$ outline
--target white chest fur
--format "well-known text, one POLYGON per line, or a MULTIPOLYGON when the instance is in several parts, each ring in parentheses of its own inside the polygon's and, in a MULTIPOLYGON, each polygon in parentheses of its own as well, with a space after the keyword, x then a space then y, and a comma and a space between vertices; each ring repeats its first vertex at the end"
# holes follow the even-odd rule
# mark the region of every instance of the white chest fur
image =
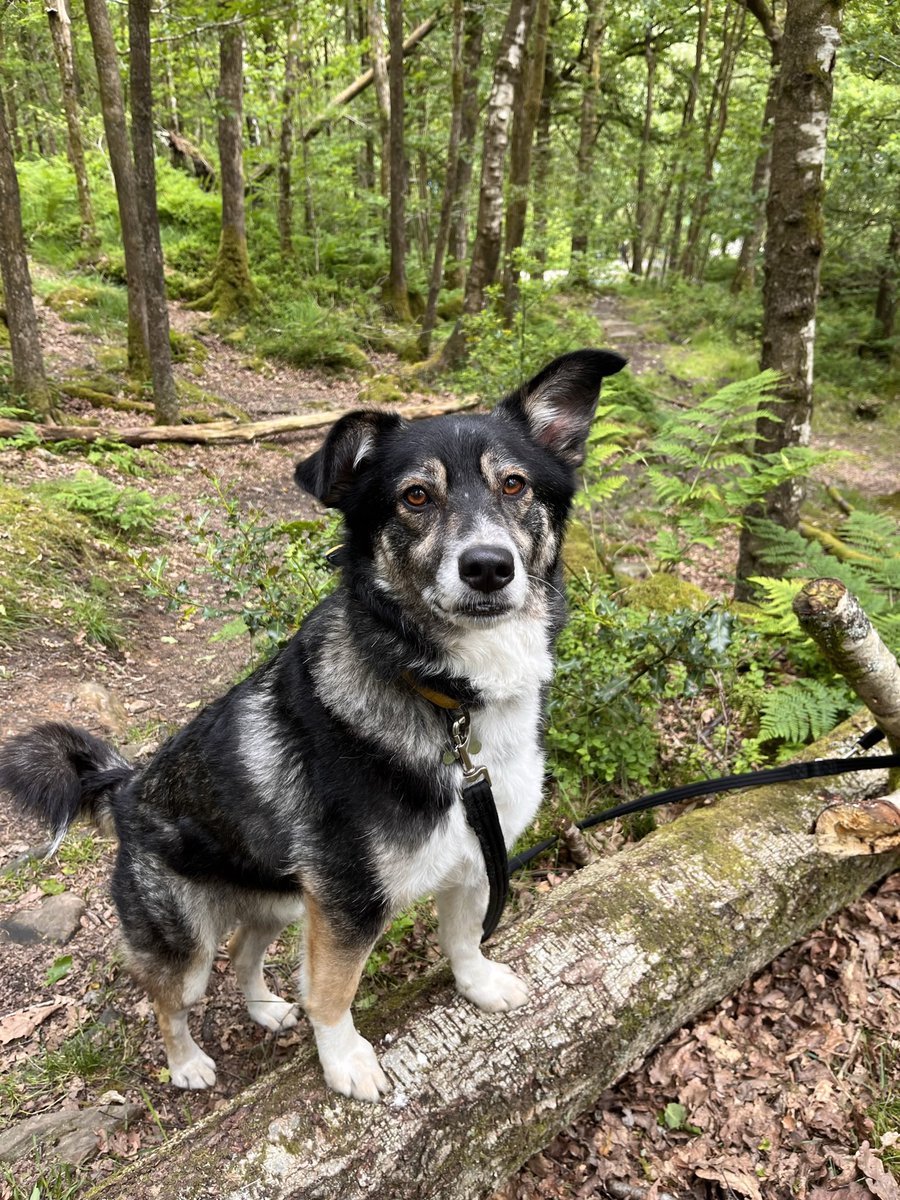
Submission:
MULTIPOLYGON (((472 737, 481 747, 471 758, 490 772, 495 803, 507 845, 511 845, 533 819, 541 800, 544 760, 539 735, 542 691, 553 670, 543 622, 518 618, 487 629, 461 632, 451 654, 450 669, 470 680, 484 698, 484 705, 472 714, 472 737)), ((480 881, 485 873, 480 847, 466 821, 461 801, 453 806, 448 818, 413 855, 401 855, 387 847, 378 847, 383 885, 395 912, 425 893, 454 884, 480 881)))

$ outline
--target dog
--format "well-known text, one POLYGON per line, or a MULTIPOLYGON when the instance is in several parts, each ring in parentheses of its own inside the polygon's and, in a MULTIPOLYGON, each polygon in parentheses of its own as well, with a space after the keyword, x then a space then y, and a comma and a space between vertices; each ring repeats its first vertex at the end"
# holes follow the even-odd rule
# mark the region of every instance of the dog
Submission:
POLYGON ((224 937, 251 1018, 276 1034, 297 1024, 297 1008, 268 990, 263 971, 265 951, 286 925, 304 918, 305 945, 298 985, 328 1086, 345 1096, 375 1102, 390 1089, 372 1046, 355 1029, 350 1008, 367 957, 392 916, 426 893, 436 895, 440 942, 461 993, 485 1012, 506 1012, 526 1003, 528 987, 510 968, 483 956, 480 937, 488 895, 485 860, 461 804, 462 768, 448 753, 447 707, 464 704, 490 776, 504 841, 509 848, 536 815, 544 777, 543 712, 556 638, 565 620, 559 551, 602 380, 626 365, 613 351, 581 350, 557 358, 488 414, 453 414, 409 423, 393 413, 350 411, 332 427, 321 448, 295 468, 298 486, 344 515, 338 589, 311 611, 286 647, 173 735, 140 770, 87 730, 49 722, 8 741, 0 752, 0 787, 55 830, 55 848, 76 816, 113 823, 119 844, 112 886, 130 970, 151 997, 166 1050, 171 1082, 180 1088, 208 1088, 216 1082, 216 1065, 189 1034, 188 1013, 204 994, 216 949, 224 937))

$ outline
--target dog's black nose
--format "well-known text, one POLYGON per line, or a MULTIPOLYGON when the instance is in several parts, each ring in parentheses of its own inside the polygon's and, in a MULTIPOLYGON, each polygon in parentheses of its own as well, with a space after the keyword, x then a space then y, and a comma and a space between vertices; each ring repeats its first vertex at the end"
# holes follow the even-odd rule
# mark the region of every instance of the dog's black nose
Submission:
POLYGON ((460 578, 472 588, 485 593, 496 591, 506 586, 514 577, 515 566, 512 552, 504 547, 477 544, 467 548, 459 557, 458 567, 460 578))

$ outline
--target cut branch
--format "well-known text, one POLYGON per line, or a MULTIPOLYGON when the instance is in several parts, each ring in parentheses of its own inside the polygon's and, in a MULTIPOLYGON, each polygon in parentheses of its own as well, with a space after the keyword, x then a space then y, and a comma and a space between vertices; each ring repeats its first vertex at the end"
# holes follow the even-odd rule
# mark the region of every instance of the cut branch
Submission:
MULTIPOLYGON (((857 600, 838 579, 823 578, 809 582, 794 599, 794 611, 802 628, 814 641, 831 666, 844 677, 867 707, 886 736, 893 752, 900 752, 900 665, 877 633, 857 600)), ((880 798, 833 805, 820 815, 815 828, 820 848, 827 853, 840 856, 880 854, 900 848, 900 769, 891 773, 890 785, 895 791, 880 798)))
MULTIPOLYGON (((27 431, 37 434, 41 441, 59 441, 78 440, 91 443, 100 440, 119 441, 135 447, 163 442, 206 443, 229 442, 248 442, 271 436, 330 425, 342 417, 346 410, 333 410, 299 415, 288 415, 255 422, 240 422, 232 420, 222 420, 193 425, 147 426, 132 428, 118 428, 83 425, 70 426, 32 423, 0 418, 0 437, 16 437, 27 431)), ((428 404, 402 407, 396 410, 400 416, 410 420, 442 415, 475 406, 474 400, 442 404, 428 404)))
MULTIPOLYGON (((393 1200, 467 1200, 487 1194, 667 1036, 722 997, 899 863, 900 855, 833 860, 821 853, 809 831, 823 805, 820 785, 809 781, 748 792, 685 815, 619 854, 589 866, 552 891, 529 915, 504 927, 491 952, 530 981, 531 1000, 514 1014, 485 1015, 454 994, 447 971, 440 969, 393 996, 389 1011, 362 1013, 361 1030, 375 1041, 394 1090, 381 1106, 368 1106, 326 1092, 311 1044, 292 1061, 231 1100, 225 1107, 96 1190, 92 1196, 151 1200, 193 1200, 210 1194, 209 1162, 216 1162, 215 1195, 224 1198, 263 1196, 273 1200, 389 1197, 393 1200)), ((809 757, 844 753, 865 728, 858 717, 810 749, 809 757)), ((863 790, 855 775, 838 786, 847 799, 863 790)))

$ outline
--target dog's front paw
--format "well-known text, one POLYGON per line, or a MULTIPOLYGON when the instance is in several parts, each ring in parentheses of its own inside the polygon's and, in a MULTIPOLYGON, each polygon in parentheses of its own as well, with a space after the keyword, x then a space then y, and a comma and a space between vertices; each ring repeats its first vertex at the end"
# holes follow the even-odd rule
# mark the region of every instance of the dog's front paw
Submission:
POLYGON ((203 1090, 212 1087, 216 1081, 216 1068, 214 1060, 195 1045, 192 1055, 176 1063, 169 1059, 169 1066, 171 1082, 174 1086, 185 1089, 203 1090))
POLYGON ((261 1000, 248 1002, 247 1007, 250 1017, 256 1022, 271 1032, 281 1033, 295 1026, 299 1020, 296 1006, 287 1002, 272 994, 270 999, 261 1000))
POLYGON ((529 995, 528 986, 507 965, 484 959, 477 965, 455 975, 457 987, 461 994, 483 1011, 494 1012, 510 1011, 525 1004, 529 995))
POLYGON ((381 1068, 372 1045, 357 1034, 355 1045, 347 1052, 335 1058, 321 1056, 325 1079, 328 1086, 342 1095, 375 1103, 390 1090, 390 1083, 381 1068))

